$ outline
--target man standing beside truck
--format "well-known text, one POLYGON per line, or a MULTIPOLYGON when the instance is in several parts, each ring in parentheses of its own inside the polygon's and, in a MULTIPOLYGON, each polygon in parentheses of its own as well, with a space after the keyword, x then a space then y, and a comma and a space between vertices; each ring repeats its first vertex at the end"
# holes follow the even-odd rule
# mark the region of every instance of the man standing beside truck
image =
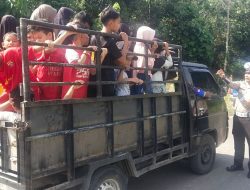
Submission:
MULTIPOLYGON (((235 111, 235 113, 233 121, 233 131, 235 154, 234 159, 234 163, 232 166, 226 167, 227 171, 232 172, 242 170, 244 170, 243 166, 245 147, 245 138, 246 138, 249 146, 250 148, 250 62, 249 62, 244 65, 245 71, 245 79, 244 81, 235 83, 226 78, 223 70, 220 70, 216 73, 233 89, 234 89, 238 90, 239 94, 236 100, 235 111)), ((249 160, 248 165, 249 171, 247 177, 250 178, 250 162, 249 160)))

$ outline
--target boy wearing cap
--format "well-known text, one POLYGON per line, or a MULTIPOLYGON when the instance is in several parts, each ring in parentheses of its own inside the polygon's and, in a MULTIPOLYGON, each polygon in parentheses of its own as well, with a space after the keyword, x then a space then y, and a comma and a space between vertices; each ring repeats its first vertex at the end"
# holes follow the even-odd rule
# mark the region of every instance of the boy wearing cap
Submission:
MULTIPOLYGON (((78 68, 66 67, 64 68, 63 77, 63 81, 66 82, 76 82, 82 84, 86 83, 84 84, 86 85, 79 85, 63 86, 62 91, 62 99, 82 99, 87 97, 88 87, 87 83, 89 82, 90 75, 95 75, 96 73, 96 69, 94 68, 78 68)), ((66 49, 65 57, 68 63, 69 64, 73 64, 94 65, 94 64, 91 60, 91 51, 87 51, 70 49, 66 49)), ((71 46, 80 47, 85 47, 92 48, 94 52, 98 50, 96 46, 88 46, 89 42, 89 37, 87 34, 83 33, 78 33, 78 34, 71 35, 69 40, 71 44, 71 46)), ((101 64, 107 53, 106 49, 102 48, 101 60, 101 64)), ((78 23, 73 24, 79 28, 81 28, 85 29, 83 25, 78 23)))
MULTIPOLYGON (((236 100, 235 111, 235 113, 233 121, 233 135, 235 144, 234 146, 235 150, 234 163, 232 166, 225 168, 228 170, 227 171, 231 172, 240 170, 244 170, 243 167, 244 156, 245 148, 245 138, 246 138, 249 146, 250 148, 250 62, 249 62, 244 65, 245 71, 245 79, 244 81, 235 83, 226 78, 223 70, 220 70, 216 73, 233 89, 234 89, 238 90, 239 94, 236 100)), ((249 160, 248 165, 249 171, 247 177, 250 178, 250 162, 249 160)))

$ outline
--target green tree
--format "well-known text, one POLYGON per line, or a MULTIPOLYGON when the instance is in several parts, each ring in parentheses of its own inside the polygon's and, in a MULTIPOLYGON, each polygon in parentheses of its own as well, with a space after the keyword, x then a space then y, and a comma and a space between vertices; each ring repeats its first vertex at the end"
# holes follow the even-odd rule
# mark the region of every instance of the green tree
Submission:
MULTIPOLYGON (((84 10, 92 16, 95 20, 95 29, 100 29, 101 25, 97 15, 107 6, 116 4, 115 7, 119 8, 121 16, 123 22, 129 23, 134 32, 140 25, 148 25, 157 30, 157 36, 172 43, 183 45, 183 50, 184 60, 203 63, 215 68, 222 68, 225 61, 226 53, 227 25, 227 6, 224 5, 227 0, 163 0, 74 0, 7 0, 0 4, 0 16, 7 14, 12 14, 17 17, 29 17, 32 11, 39 5, 43 3, 49 4, 58 9, 63 6, 72 8, 76 11, 84 10)), ((228 71, 238 76, 242 69, 242 63, 249 59, 250 41, 250 29, 248 26, 250 22, 250 0, 233 0, 231 5, 229 21, 230 21, 230 33, 228 43, 228 71)))

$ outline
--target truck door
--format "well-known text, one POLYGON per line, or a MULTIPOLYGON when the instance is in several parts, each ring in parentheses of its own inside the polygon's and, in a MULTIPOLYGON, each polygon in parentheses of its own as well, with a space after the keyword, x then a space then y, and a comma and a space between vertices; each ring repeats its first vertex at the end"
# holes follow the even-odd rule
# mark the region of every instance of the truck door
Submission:
POLYGON ((203 132, 216 129, 216 133, 219 133, 216 135, 221 135, 225 136, 227 125, 227 110, 226 105, 224 99, 224 95, 222 95, 222 91, 209 71, 205 69, 196 69, 198 70, 192 69, 191 68, 190 73, 194 87, 200 88, 206 91, 213 93, 213 96, 210 98, 206 98, 196 97, 194 115, 195 113, 196 118, 195 129, 196 127, 196 132, 200 133, 203 132))

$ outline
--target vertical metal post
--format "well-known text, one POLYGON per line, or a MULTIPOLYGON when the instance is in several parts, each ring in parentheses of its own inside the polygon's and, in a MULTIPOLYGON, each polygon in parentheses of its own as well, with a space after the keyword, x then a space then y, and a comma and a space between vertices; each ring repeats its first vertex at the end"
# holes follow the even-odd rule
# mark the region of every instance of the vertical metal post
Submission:
MULTIPOLYGON (((172 148, 173 146, 173 127, 172 116, 168 116, 167 121, 168 125, 168 129, 167 134, 168 132, 168 138, 169 142, 168 142, 170 147, 172 148)), ((170 96, 171 97, 167 97, 167 111, 168 113, 172 113, 172 97, 170 96)))
POLYGON ((24 102, 29 102, 30 100, 30 84, 29 67, 28 52, 28 48, 27 31, 27 21, 26 23, 25 19, 21 19, 20 26, 21 34, 21 38, 22 56, 22 70, 23 82, 23 86, 24 94, 23 92, 24 98, 24 102))
POLYGON ((9 159, 8 150, 7 139, 8 133, 7 135, 7 130, 6 128, 2 128, 1 131, 1 149, 2 161, 1 159, 2 163, 1 162, 2 166, 2 170, 6 172, 9 170, 9 159))
MULTIPOLYGON (((138 121, 137 124, 137 151, 140 157, 144 156, 144 121, 138 121)), ((143 107, 143 98, 139 98, 141 99, 137 99, 137 116, 138 118, 142 118, 144 116, 143 107)))
POLYGON ((29 137, 31 133, 30 129, 26 129, 28 130, 22 132, 18 132, 18 137, 19 143, 18 148, 19 146, 19 152, 18 150, 19 156, 18 154, 19 161, 18 159, 19 164, 18 169, 19 169, 18 174, 19 174, 18 179, 25 188, 27 190, 32 190, 32 180, 31 155, 31 142, 26 142, 26 137, 29 137))
POLYGON ((25 148, 25 137, 24 132, 19 132, 18 135, 18 140, 17 142, 19 151, 18 152, 18 182, 22 184, 23 185, 25 185, 25 150, 24 152, 25 148))
MULTIPOLYGON (((155 118, 151 120, 151 134, 153 145, 153 151, 155 154, 158 150, 157 141, 157 123, 156 118, 155 118)), ((156 116, 156 99, 157 98, 153 97, 151 99, 151 114, 152 116, 156 116)))
MULTIPOLYGON (((21 174, 20 175, 19 177, 22 184, 23 185, 25 185, 26 190, 31 190, 32 188, 31 159, 31 142, 27 142, 25 141, 26 137, 30 136, 31 134, 31 130, 29 127, 27 130, 23 132, 19 135, 19 139, 20 155, 19 154, 20 160, 20 171, 17 172, 21 174)), ((22 56, 22 66, 23 86, 23 90, 24 102, 28 102, 31 100, 30 97, 30 82, 29 69, 28 50, 27 29, 28 24, 26 20, 24 19, 20 19, 21 40, 22 56)), ((22 110, 22 121, 27 123, 30 119, 30 109, 26 107, 23 103, 21 106, 22 110)))
MULTIPOLYGON (((114 126, 112 126, 107 128, 107 151, 109 155, 109 156, 113 156, 114 154, 114 126)), ((107 107, 108 111, 107 112, 107 123, 113 123, 113 101, 110 101, 106 103, 108 104, 107 107)))
POLYGON ((19 133, 17 130, 16 135, 17 140, 16 138, 16 140, 17 144, 16 142, 17 146, 17 169, 18 183, 22 182, 20 180, 20 142, 19 144, 20 140, 19 133))
MULTIPOLYGON (((179 84, 178 88, 181 93, 180 100, 180 110, 184 110, 188 105, 189 104, 186 104, 185 88, 184 85, 186 86, 185 84, 185 80, 183 76, 180 72, 185 73, 183 72, 182 59, 182 47, 178 50, 179 56, 178 54, 179 59, 178 68, 179 72, 178 76, 179 76, 179 84)), ((180 127, 181 125, 183 129, 182 138, 182 143, 185 143, 187 140, 187 133, 188 135, 187 124, 186 120, 187 112, 186 115, 182 114, 181 116, 180 114, 180 127)), ((189 96, 188 93, 187 96, 189 96)))
POLYGON ((1 155, 0 153, 1 159, 1 168, 3 168, 3 156, 4 152, 3 154, 4 149, 3 148, 3 128, 0 128, 0 145, 1 155))
POLYGON ((96 54, 97 58, 96 56, 96 66, 97 86, 96 85, 97 91, 97 98, 101 98, 102 96, 102 87, 101 80, 102 82, 101 67, 101 46, 102 48, 101 44, 100 35, 96 35, 97 44, 98 50, 96 54))
POLYGON ((149 70, 148 59, 149 54, 148 53, 149 48, 149 44, 145 43, 145 58, 144 56, 145 62, 145 67, 146 67, 144 71, 146 79, 146 93, 149 93, 150 91, 150 84, 151 86, 150 82, 150 79, 148 75, 149 70))
MULTIPOLYGON (((65 147, 65 154, 67 169, 67 173, 68 181, 72 181, 75 177, 75 173, 74 156, 74 134, 66 134, 65 139, 64 137, 65 147)), ((73 128, 73 105, 71 104, 67 105, 65 105, 65 114, 64 129, 67 130, 72 130, 73 128)))

